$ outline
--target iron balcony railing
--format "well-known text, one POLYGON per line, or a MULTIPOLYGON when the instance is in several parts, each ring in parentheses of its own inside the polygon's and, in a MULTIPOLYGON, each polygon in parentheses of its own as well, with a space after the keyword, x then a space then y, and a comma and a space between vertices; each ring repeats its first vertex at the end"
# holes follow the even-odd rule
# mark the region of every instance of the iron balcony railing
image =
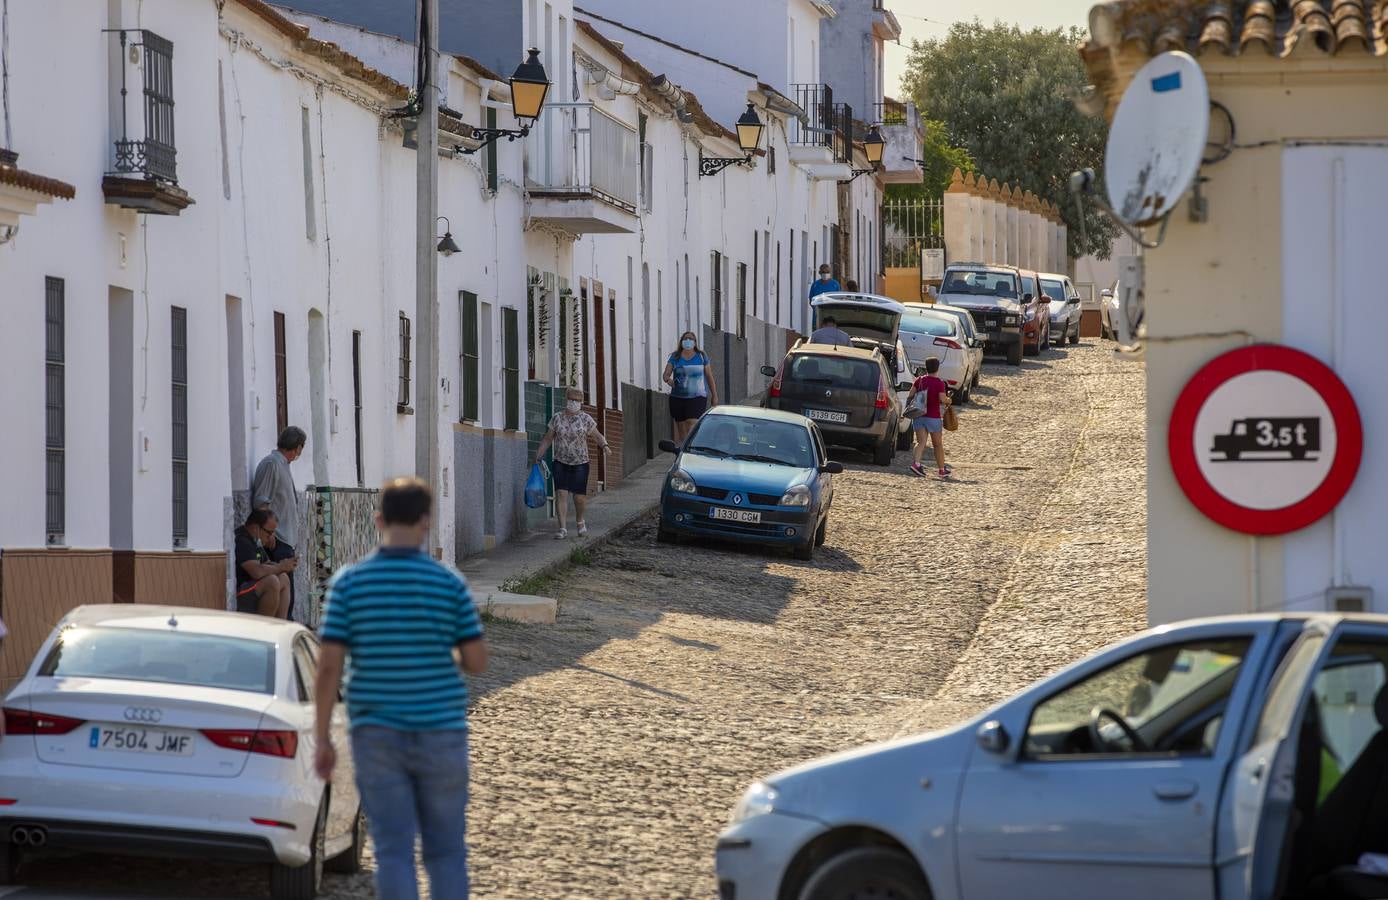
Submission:
POLYGON ((877 123, 887 126, 908 124, 908 114, 906 104, 902 101, 887 99, 875 105, 877 123))
POLYGON ((846 103, 835 103, 832 107, 834 127, 830 145, 836 162, 847 163, 853 163, 853 143, 855 139, 855 126, 852 107, 846 103))
POLYGON ((794 101, 806 112, 805 118, 793 120, 790 138, 791 145, 832 148, 835 131, 835 109, 832 90, 827 84, 795 84, 791 86, 794 101))
POLYGON ((640 199, 640 146, 637 130, 595 108, 591 102, 546 103, 540 118, 528 136, 527 179, 530 192, 595 197, 631 212, 636 212, 640 199))
POLYGON ((114 150, 109 175, 135 176, 177 184, 172 67, 172 42, 150 31, 118 29, 120 78, 119 97, 120 131, 113 141, 114 150), (131 69, 141 70, 137 77, 142 85, 142 116, 133 121, 129 107, 131 69))

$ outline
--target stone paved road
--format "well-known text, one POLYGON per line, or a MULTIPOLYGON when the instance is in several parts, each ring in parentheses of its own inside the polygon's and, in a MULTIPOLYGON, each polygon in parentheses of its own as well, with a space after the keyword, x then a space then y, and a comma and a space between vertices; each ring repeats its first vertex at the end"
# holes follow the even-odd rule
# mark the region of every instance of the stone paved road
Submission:
MULTIPOLYGON (((811 565, 718 543, 656 546, 653 517, 637 523, 547 589, 561 601, 560 624, 550 627, 493 624, 494 669, 474 684, 472 836, 475 895, 500 898, 712 898, 712 844, 741 788, 760 775, 839 748, 957 721, 1068 661, 1142 626, 1145 614, 1145 477, 1142 369, 1112 360, 1108 346, 1093 342, 1027 360, 1020 370, 993 363, 946 447, 956 475, 948 482, 910 478, 905 453, 887 470, 846 452, 825 550, 811 565)), ((29 877, 46 892, 22 891, 16 898, 79 896, 73 890, 118 884, 173 896, 259 896, 264 879, 231 866, 168 871, 148 863, 85 859, 34 866, 29 877)), ((330 879, 326 895, 341 899, 371 896, 367 879, 330 879)))

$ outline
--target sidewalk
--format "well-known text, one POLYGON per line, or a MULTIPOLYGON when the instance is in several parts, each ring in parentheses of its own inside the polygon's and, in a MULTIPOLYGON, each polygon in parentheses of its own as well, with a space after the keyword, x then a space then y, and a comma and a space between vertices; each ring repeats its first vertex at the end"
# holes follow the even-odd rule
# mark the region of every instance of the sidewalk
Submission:
POLYGON ((514 593, 503 589, 562 568, 576 549, 598 546, 655 506, 673 457, 662 453, 624 478, 618 487, 590 496, 586 517, 588 536, 578 539, 571 507, 569 511, 569 537, 563 541, 554 540, 558 520, 550 520, 542 530, 521 535, 489 551, 460 561, 458 567, 465 576, 479 609, 498 617, 531 623, 550 624, 555 621, 557 602, 551 598, 514 593))

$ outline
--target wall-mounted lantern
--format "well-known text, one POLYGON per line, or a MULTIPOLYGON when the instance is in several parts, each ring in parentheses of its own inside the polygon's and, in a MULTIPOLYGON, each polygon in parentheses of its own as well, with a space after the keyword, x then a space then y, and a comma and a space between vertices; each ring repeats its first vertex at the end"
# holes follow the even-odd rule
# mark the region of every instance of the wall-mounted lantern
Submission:
POLYGON ((878 126, 874 124, 864 139, 864 148, 870 167, 865 169, 859 169, 855 168, 851 170, 852 176, 847 182, 854 180, 859 176, 875 171, 879 168, 883 155, 886 143, 879 130, 878 126))
POLYGON ((451 223, 447 217, 443 216, 439 216, 436 221, 443 221, 445 224, 445 231, 436 248, 438 252, 447 257, 460 252, 460 248, 455 241, 451 233, 451 223))
POLYGON ((510 80, 512 114, 522 123, 519 129, 486 128, 480 127, 472 129, 471 139, 482 142, 473 149, 458 148, 460 153, 471 155, 504 136, 509 142, 526 136, 541 113, 551 84, 539 59, 539 49, 531 48, 528 52, 528 58, 518 66, 510 80))
POLYGON ((756 114, 753 104, 749 102, 746 111, 736 122, 736 133, 740 149, 744 151, 745 157, 715 158, 705 158, 700 156, 700 167, 699 176, 704 177, 714 175, 731 165, 745 165, 750 163, 756 150, 758 149, 765 126, 756 114))

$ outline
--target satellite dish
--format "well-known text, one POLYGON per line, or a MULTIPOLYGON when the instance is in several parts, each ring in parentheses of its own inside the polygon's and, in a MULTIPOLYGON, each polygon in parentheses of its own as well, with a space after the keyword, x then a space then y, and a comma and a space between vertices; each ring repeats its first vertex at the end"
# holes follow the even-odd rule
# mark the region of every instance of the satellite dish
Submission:
POLYGON ((1196 178, 1206 147, 1210 116, 1210 100, 1206 80, 1197 62, 1186 52, 1174 51, 1157 55, 1138 71, 1120 102, 1111 127, 1106 148, 1105 177, 1110 205, 1124 221, 1137 226, 1153 224, 1168 214, 1196 178))

